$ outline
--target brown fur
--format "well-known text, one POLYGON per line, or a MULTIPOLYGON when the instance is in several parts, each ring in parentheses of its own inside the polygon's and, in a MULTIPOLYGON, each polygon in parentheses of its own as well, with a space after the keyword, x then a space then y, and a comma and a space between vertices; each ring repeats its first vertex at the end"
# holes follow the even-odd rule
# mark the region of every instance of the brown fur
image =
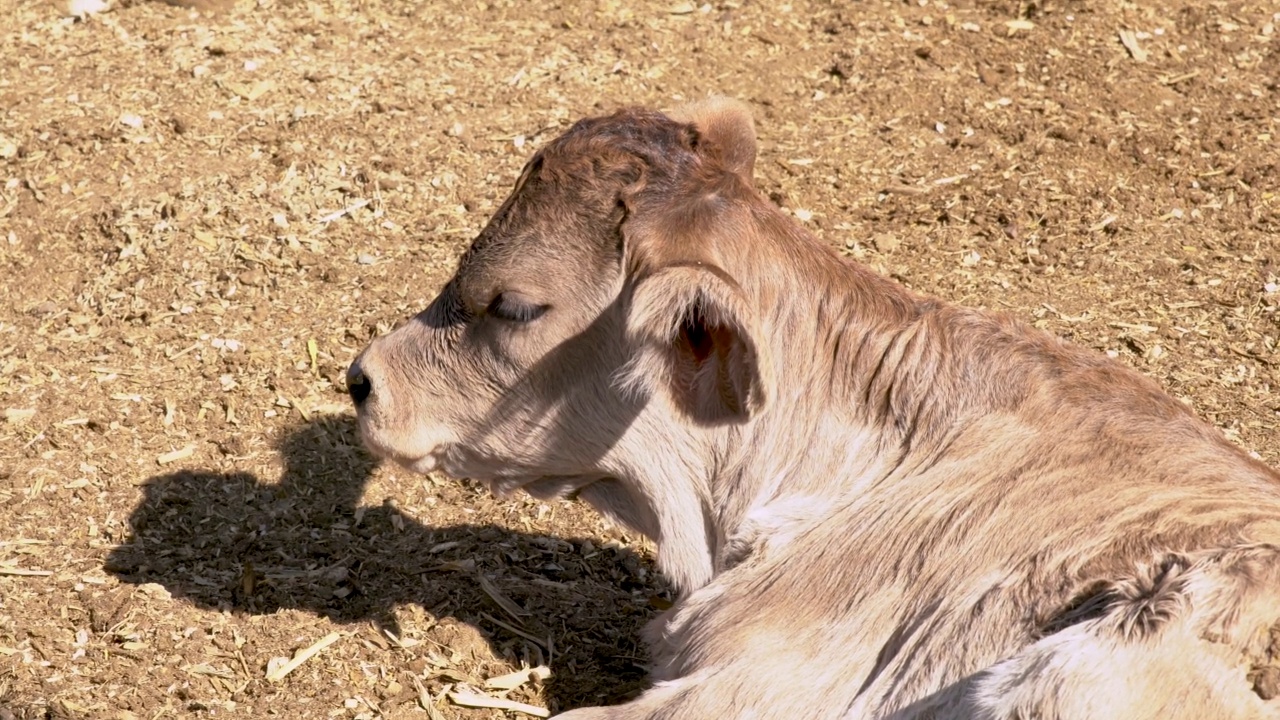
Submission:
POLYGON ((1001 316, 923 298, 834 254, 761 197, 750 184, 756 140, 749 113, 736 102, 717 98, 667 115, 635 109, 580 122, 538 154, 435 302, 405 327, 372 343, 352 369, 353 382, 371 391, 358 413, 369 446, 410 467, 488 480, 496 490, 582 498, 658 541, 660 565, 684 595, 651 629, 656 686, 625 706, 572 710, 565 718, 1280 718, 1280 707, 1263 702, 1245 682, 1250 661, 1265 653, 1265 630, 1280 620, 1280 480, 1147 379, 1120 364, 1001 316), (503 297, 543 309, 531 322, 512 322, 499 312, 503 297))

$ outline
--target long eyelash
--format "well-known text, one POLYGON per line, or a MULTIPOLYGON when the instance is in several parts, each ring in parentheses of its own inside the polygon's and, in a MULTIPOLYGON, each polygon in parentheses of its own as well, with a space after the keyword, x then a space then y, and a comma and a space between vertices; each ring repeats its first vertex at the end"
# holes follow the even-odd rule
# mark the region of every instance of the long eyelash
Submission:
POLYGON ((498 319, 520 323, 526 323, 539 318, 549 307, 545 305, 537 305, 514 300, 499 293, 489 305, 487 312, 498 319))

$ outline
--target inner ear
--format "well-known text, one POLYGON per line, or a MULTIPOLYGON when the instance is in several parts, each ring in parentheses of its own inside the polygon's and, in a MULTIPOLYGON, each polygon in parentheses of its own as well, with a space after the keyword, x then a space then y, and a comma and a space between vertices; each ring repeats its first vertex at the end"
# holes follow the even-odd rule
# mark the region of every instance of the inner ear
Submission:
POLYGON ((683 414, 702 425, 719 425, 744 422, 764 408, 773 387, 772 364, 766 352, 762 354, 756 322, 741 287, 719 267, 701 262, 676 263, 640 279, 631 296, 626 331, 637 353, 618 377, 623 389, 665 394, 683 414))
POLYGON ((743 421, 750 415, 749 405, 758 406, 762 398, 755 349, 740 327, 706 304, 711 301, 700 295, 686 309, 681 318, 672 346, 671 379, 677 405, 697 421, 709 424, 743 421))
POLYGON ((749 413, 746 406, 754 392, 758 400, 758 392, 752 388, 753 379, 743 377, 743 373, 754 374, 756 369, 742 367, 753 363, 743 356, 752 352, 732 328, 715 322, 703 308, 701 302, 696 302, 683 317, 673 345, 672 379, 678 405, 692 417, 701 422, 712 424, 745 420, 749 413))
POLYGON ((695 303, 683 317, 677 338, 677 349, 686 353, 694 361, 695 367, 705 362, 714 353, 716 340, 724 340, 724 328, 709 327, 701 303, 695 303), (719 332, 720 337, 716 337, 717 328, 719 332))

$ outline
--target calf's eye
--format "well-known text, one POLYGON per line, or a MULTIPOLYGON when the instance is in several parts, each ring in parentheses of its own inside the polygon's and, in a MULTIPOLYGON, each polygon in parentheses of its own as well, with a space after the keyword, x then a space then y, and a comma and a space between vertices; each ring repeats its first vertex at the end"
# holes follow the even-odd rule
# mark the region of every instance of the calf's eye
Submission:
POLYGON ((487 314, 498 319, 515 323, 528 323, 542 316, 550 306, 532 303, 507 293, 501 293, 494 297, 486 310, 487 314))

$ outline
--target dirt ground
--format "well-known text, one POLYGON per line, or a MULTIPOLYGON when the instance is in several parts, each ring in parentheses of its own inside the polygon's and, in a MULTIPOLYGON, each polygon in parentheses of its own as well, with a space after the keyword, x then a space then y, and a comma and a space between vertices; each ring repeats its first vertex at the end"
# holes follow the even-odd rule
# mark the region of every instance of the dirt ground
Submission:
POLYGON ((0 1, 0 309, 0 719, 213 717, 498 718, 524 715, 457 706, 458 692, 506 698, 553 710, 619 700, 643 687, 645 656, 636 632, 671 596, 652 564, 652 547, 575 504, 493 499, 473 484, 375 466, 358 446, 343 390, 343 369, 366 341, 424 306, 509 188, 528 154, 579 117, 634 103, 667 108, 714 91, 750 102, 762 141, 758 179, 772 199, 841 251, 921 291, 1010 313, 1141 368, 1266 461, 1279 463, 1280 191, 1278 176, 1280 8, 1268 0, 791 2, 409 2, 405 0, 257 0, 204 13, 156 1, 116 1, 108 11, 77 20, 58 2, 0 1), (492 677, 545 664, 552 674, 506 690, 485 686, 492 677), (319 643, 325 646, 279 681, 280 661, 319 643))

